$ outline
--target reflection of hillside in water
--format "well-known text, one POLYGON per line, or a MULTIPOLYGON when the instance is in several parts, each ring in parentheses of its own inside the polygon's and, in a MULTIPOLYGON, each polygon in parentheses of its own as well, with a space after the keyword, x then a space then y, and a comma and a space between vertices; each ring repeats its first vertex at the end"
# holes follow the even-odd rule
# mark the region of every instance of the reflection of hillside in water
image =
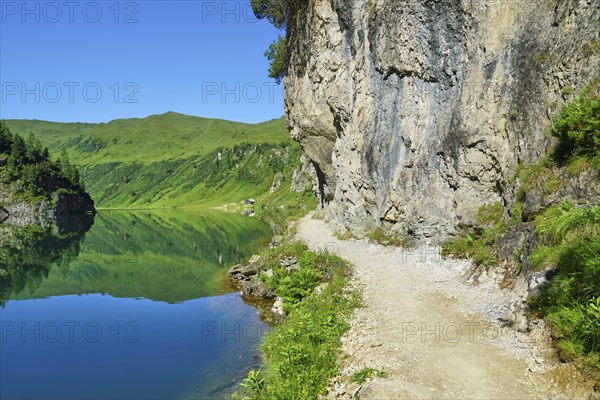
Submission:
POLYGON ((38 283, 34 289, 14 297, 18 299, 35 298, 72 294, 105 293, 115 297, 142 298, 173 303, 224 293, 227 289, 223 272, 232 265, 258 252, 268 241, 272 233, 270 227, 261 221, 234 214, 170 210, 166 211, 107 211, 98 214, 93 227, 78 246, 77 253, 70 255, 69 263, 47 260, 47 264, 57 263, 56 267, 45 273, 46 279, 38 283))
POLYGON ((8 225, 0 225, 0 305, 2 305, 12 296, 34 293, 48 276, 51 268, 55 264, 65 268, 78 257, 85 236, 94 223, 94 216, 89 214, 80 215, 64 215, 59 217, 54 226, 45 228, 35 225, 30 225, 26 227, 19 227, 8 225))

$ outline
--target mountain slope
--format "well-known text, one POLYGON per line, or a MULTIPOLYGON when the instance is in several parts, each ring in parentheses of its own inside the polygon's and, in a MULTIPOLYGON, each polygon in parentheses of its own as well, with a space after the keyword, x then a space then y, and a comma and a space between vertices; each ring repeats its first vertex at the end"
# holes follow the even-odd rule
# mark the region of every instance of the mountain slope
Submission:
POLYGON ((20 133, 33 132, 55 155, 64 149, 81 169, 84 182, 99 208, 116 208, 189 207, 204 205, 219 205, 269 193, 274 180, 282 182, 280 190, 289 189, 292 177, 299 174, 301 150, 288 135, 283 118, 259 124, 248 124, 189 116, 170 112, 145 118, 122 119, 100 124, 65 123, 31 120, 6 120, 13 131, 20 133))
POLYGON ((69 154, 79 158, 89 165, 101 164, 108 158, 116 162, 124 162, 128 161, 148 163, 169 158, 186 158, 197 155, 203 155, 223 145, 230 145, 247 141, 270 143, 293 143, 286 130, 283 118, 259 124, 249 124, 190 116, 171 112, 159 115, 154 115, 144 118, 136 118, 115 120, 107 123, 92 124, 80 123, 61 123, 33 120, 6 120, 7 124, 17 133, 32 132, 47 146, 53 149, 65 147, 69 150, 69 154))

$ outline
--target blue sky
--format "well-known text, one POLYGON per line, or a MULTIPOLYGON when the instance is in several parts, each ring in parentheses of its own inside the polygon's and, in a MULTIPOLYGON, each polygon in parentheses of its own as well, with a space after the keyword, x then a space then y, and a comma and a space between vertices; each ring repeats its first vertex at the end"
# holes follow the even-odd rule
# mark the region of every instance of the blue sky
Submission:
POLYGON ((281 33, 264 20, 258 21, 254 18, 248 0, 210 1, 205 0, 185 1, 14 1, 0 0, 0 118, 36 119, 71 122, 104 122, 118 118, 139 117, 173 111, 193 115, 256 123, 283 116, 282 88, 267 76, 268 62, 263 54, 270 43, 281 33))

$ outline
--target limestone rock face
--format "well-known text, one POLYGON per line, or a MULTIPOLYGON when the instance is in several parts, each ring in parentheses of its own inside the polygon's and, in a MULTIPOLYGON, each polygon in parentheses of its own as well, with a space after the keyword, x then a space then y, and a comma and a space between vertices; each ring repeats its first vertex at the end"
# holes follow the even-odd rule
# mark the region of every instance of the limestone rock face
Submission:
POLYGON ((300 168, 294 170, 292 176, 291 187, 291 191, 296 192, 303 192, 308 189, 311 188, 315 189, 317 186, 317 182, 316 173, 313 165, 311 161, 307 158, 305 154, 302 154, 300 158, 300 168))
POLYGON ((292 135, 300 144, 316 169, 318 195, 329 219, 359 234, 380 226, 390 233, 405 234, 442 240, 456 232, 458 226, 471 224, 478 208, 483 204, 500 202, 507 206, 515 197, 515 171, 518 164, 535 162, 553 143, 547 131, 563 103, 572 98, 571 89, 577 93, 594 78, 600 78, 600 11, 596 0, 556 0, 551 2, 522 0, 484 1, 408 0, 310 0, 289 23, 290 67, 284 81, 287 122, 292 135))

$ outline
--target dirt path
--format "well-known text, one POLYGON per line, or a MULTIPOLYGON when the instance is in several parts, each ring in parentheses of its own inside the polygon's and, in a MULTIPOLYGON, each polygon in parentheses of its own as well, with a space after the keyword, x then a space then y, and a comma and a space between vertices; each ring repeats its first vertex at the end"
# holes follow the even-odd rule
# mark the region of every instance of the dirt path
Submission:
POLYGON ((351 330, 343 337, 342 375, 333 380, 329 398, 350 398, 358 393, 361 399, 539 399, 555 399, 592 398, 590 386, 582 383, 583 377, 571 366, 559 364, 553 360, 542 327, 538 335, 521 334, 510 328, 503 328, 497 320, 508 312, 515 295, 509 290, 500 290, 496 284, 472 285, 465 282, 464 276, 470 264, 463 261, 442 260, 435 248, 425 246, 409 251, 376 245, 363 240, 338 241, 324 221, 312 219, 310 215, 298 222, 297 237, 314 248, 326 248, 352 263, 355 268, 354 283, 363 288, 365 306, 358 310, 353 320, 351 330), (366 366, 386 371, 388 377, 374 379, 361 385, 349 383, 349 375, 366 366))

